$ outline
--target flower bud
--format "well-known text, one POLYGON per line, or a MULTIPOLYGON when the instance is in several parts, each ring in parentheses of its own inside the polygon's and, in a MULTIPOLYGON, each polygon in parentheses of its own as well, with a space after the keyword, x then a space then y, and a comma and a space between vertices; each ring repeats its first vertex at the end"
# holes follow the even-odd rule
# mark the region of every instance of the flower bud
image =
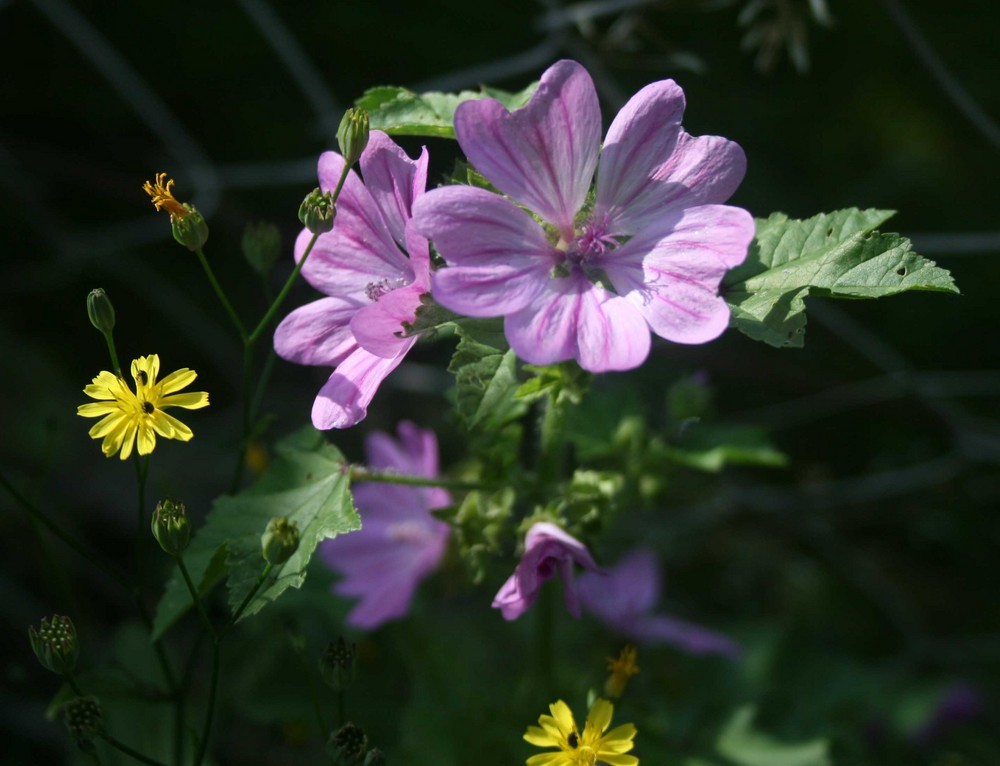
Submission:
POLYGON ((299 533, 296 523, 290 521, 285 517, 271 519, 261 539, 262 553, 265 561, 273 566, 279 566, 288 561, 298 548, 300 539, 299 533))
POLYGON ((209 234, 207 223, 198 210, 186 202, 182 207, 187 210, 187 214, 183 216, 171 216, 171 226, 173 235, 176 241, 194 253, 201 249, 207 241, 209 234))
POLYGON ((244 230, 241 244, 244 257, 254 271, 262 276, 267 275, 279 257, 281 248, 281 237, 277 226, 269 222, 261 222, 259 223, 248 223, 244 230))
POLYGON ((377 748, 373 748, 367 752, 363 765, 364 766, 384 766, 385 762, 385 757, 381 750, 377 748))
POLYGON ((75 626, 68 616, 55 615, 50 618, 43 618, 37 630, 34 626, 29 627, 29 639, 33 650, 40 663, 51 672, 63 675, 70 673, 75 667, 79 652, 79 648, 75 626))
POLYGON ((357 648, 355 644, 347 644, 341 636, 336 642, 329 642, 320 655, 319 668, 321 677, 334 691, 339 692, 346 690, 353 681, 356 675, 357 648))
POLYGON ((115 311, 109 298, 103 289, 98 288, 91 291, 87 297, 87 312, 92 325, 103 334, 111 333, 115 325, 115 311))
POLYGON ((190 539, 190 526, 186 514, 186 509, 183 503, 166 499, 157 504, 152 516, 151 525, 152 534, 165 552, 173 556, 178 556, 185 550, 190 539))
POLYGON ((81 748, 86 748, 93 738, 102 734, 104 730, 104 720, 102 708, 97 698, 92 696, 74 698, 61 707, 63 720, 70 734, 81 748))
POLYGON ((328 754, 336 764, 363 764, 368 746, 368 739, 363 729, 355 724, 349 722, 332 734, 328 740, 326 748, 328 754))
POLYGON ((329 192, 323 192, 317 187, 305 197, 299 209, 298 218, 312 234, 320 234, 330 231, 333 227, 336 211, 332 196, 329 192))
POLYGON ((360 158, 369 141, 369 115, 366 109, 358 107, 352 107, 347 110, 338 128, 338 141, 341 153, 348 167, 353 166, 360 158))

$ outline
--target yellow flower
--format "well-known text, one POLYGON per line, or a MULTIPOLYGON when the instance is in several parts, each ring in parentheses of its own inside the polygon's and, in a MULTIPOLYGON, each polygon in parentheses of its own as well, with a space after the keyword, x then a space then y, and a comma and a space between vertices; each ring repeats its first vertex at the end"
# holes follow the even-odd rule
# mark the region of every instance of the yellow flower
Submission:
POLYGON ((605 684, 605 694, 616 698, 621 696, 630 678, 639 673, 639 668, 636 663, 637 655, 636 648, 627 644, 621 651, 617 658, 607 658, 608 663, 607 669, 611 674, 605 684))
POLYGON ((606 700, 597 699, 590 709, 582 735, 578 730, 572 712, 566 703, 560 700, 550 705, 551 715, 542 715, 539 719, 540 726, 529 726, 524 736, 525 740, 534 746, 559 748, 557 752, 551 752, 534 755, 527 759, 527 766, 594 766, 601 763, 610 766, 638 766, 639 760, 635 755, 624 755, 634 747, 633 740, 637 733, 634 724, 625 724, 607 732, 613 713, 613 705, 606 700))
POLYGON ((120 457, 123 461, 131 455, 134 443, 138 442, 138 453, 143 456, 153 451, 157 434, 166 438, 187 441, 194 435, 188 427, 163 411, 171 407, 197 409, 209 405, 208 394, 204 392, 175 393, 195 381, 196 373, 185 367, 157 381, 159 370, 159 358, 156 354, 133 360, 131 367, 131 373, 136 383, 136 393, 131 390, 123 379, 110 372, 102 371, 83 392, 99 402, 78 406, 78 416, 103 418, 88 431, 93 439, 103 438, 102 450, 107 458, 120 451, 120 457))
POLYGON ((173 194, 172 189, 175 183, 173 179, 169 179, 166 173, 158 173, 155 177, 155 184, 148 181, 144 184, 143 189, 150 197, 157 211, 167 210, 171 217, 171 221, 186 218, 192 211, 177 201, 173 194))

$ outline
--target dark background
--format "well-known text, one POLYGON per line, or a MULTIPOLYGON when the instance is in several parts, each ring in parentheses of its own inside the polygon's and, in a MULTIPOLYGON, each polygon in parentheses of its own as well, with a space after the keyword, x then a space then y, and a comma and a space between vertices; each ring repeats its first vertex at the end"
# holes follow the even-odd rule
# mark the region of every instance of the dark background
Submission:
MULTIPOLYGON (((0 0, 0 465, 4 476, 65 525, 124 561, 133 532, 131 470, 104 459, 75 414, 82 388, 108 362, 102 338, 88 325, 84 297, 95 286, 108 290, 118 311, 117 346, 123 360, 158 352, 166 370, 190 365, 213 406, 187 418, 197 437, 188 445, 162 444, 156 454, 151 493, 183 493, 197 516, 224 487, 239 430, 240 346, 191 254, 171 241, 166 214, 156 214, 141 187, 155 173, 173 176, 179 199, 194 203, 211 223, 206 251, 223 285, 249 321, 267 306, 238 246, 246 222, 272 220, 282 229, 286 254, 274 271, 277 286, 289 271, 301 197, 315 185, 315 157, 334 143, 343 109, 370 86, 395 83, 418 91, 472 89, 482 82, 515 90, 562 56, 582 61, 598 83, 606 120, 639 86, 666 76, 683 85, 688 101, 685 127, 693 134, 716 133, 739 141, 748 155, 748 175, 732 202, 764 217, 775 210, 799 217, 850 206, 898 209, 886 228, 912 237, 916 250, 951 270, 964 295, 913 294, 876 302, 811 302, 805 350, 776 350, 733 333, 702 349, 655 344, 650 363, 600 384, 621 398, 639 391, 662 395, 664 386, 686 372, 705 371, 726 419, 764 426, 792 460, 786 470, 729 472, 696 485, 675 511, 637 519, 637 532, 659 546, 669 567, 668 605, 732 633, 753 650, 742 670, 659 649, 647 655, 634 713, 650 763, 669 763, 709 748, 728 711, 743 701, 760 705, 763 727, 790 741, 830 736, 835 763, 998 764, 1000 609, 995 578, 1000 547, 1000 348, 996 338, 1000 92, 995 42, 1000 12, 994 2, 829 2, 832 27, 809 15, 809 3, 774 0, 754 22, 787 21, 763 31, 778 36, 771 67, 741 46, 740 3, 372 2, 85 3, 65 0, 0 0), (954 684, 971 684, 978 702, 971 721, 942 729, 928 744, 919 729, 954 684), (801 72, 787 56, 787 23, 802 25, 810 66, 801 72)), ((11 755, 25 762, 59 762, 66 738, 41 715, 55 681, 36 669, 21 636, 43 614, 80 610, 94 643, 128 610, 120 595, 72 553, 36 530, 6 495, 1 499, 5 652, 0 713, 11 755)), ((413 674, 399 708, 373 725, 397 763, 464 763, 478 740, 506 739, 494 762, 522 762, 522 727, 543 711, 489 702, 497 724, 468 717, 485 692, 463 667, 452 670, 463 694, 419 681, 421 656, 412 646, 479 662, 467 626, 494 631, 495 615, 483 612, 493 583, 425 609, 453 646, 435 649, 427 624, 377 634, 371 696, 413 674)), ((374 428, 390 429, 403 416, 440 432, 445 464, 462 456, 460 432, 442 395, 450 342, 419 346, 377 396, 365 424, 331 437, 351 458, 360 459, 361 435, 374 428)), ((275 415, 269 439, 306 423, 312 399, 328 373, 278 363, 266 409, 275 415)), ((296 739, 260 712, 275 750, 236 744, 227 763, 281 763, 296 739)), ((431 140, 432 183, 444 175, 455 150, 448 142, 431 140)), ((292 294, 286 310, 312 299, 304 284, 292 294)), ((233 742, 254 742, 233 723, 233 742)))

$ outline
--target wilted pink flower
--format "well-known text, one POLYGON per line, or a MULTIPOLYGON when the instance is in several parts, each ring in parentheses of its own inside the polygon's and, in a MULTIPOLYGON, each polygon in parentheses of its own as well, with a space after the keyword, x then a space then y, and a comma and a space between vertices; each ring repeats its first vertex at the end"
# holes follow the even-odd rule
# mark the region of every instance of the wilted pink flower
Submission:
POLYGON ((585 609, 592 613, 616 632, 637 643, 650 644, 670 643, 692 654, 719 654, 735 659, 740 656, 740 648, 734 641, 721 634, 698 625, 667 616, 650 614, 659 600, 662 575, 655 553, 644 549, 637 549, 608 570, 606 576, 583 574, 578 584, 579 597, 585 609))
POLYGON ((562 578, 566 606, 571 615, 578 618, 581 613, 573 578, 573 565, 574 561, 592 572, 601 572, 585 546, 556 525, 548 522, 538 522, 531 527, 525 537, 524 552, 514 572, 497 593, 492 606, 499 609, 506 620, 515 620, 525 612, 535 601, 543 583, 558 572, 562 578))
POLYGON ((504 316, 505 334, 516 354, 533 365, 576 359, 587 371, 627 370, 643 363, 650 348, 650 330, 670 341, 701 344, 718 336, 728 324, 729 310, 717 291, 724 273, 744 260, 754 232, 753 218, 743 209, 721 205, 737 188, 745 172, 745 156, 737 144, 716 136, 692 137, 679 126, 686 101, 680 87, 670 79, 652 83, 633 96, 614 119, 601 148, 601 116, 596 91, 588 73, 576 62, 563 60, 548 68, 530 102, 511 113, 493 98, 464 102, 455 112, 455 129, 459 144, 472 164, 508 199, 481 188, 455 185, 430 191, 413 206, 416 227, 431 240, 449 266, 433 274, 433 296, 447 308, 474 317, 504 316), (600 155, 595 198, 587 200, 600 155))
MULTIPOLYGON (((448 492, 438 487, 418 487, 384 483, 359 483, 353 488, 354 500, 362 518, 362 530, 320 543, 322 561, 344 577, 333 588, 339 595, 360 597, 360 601, 347 617, 348 624, 370 629, 406 615, 418 583, 437 568, 444 554, 450 527, 431 515, 430 510, 447 506, 451 501, 448 492)), ((436 438, 432 431, 420 429, 410 422, 401 422, 398 427, 398 441, 383 432, 374 432, 366 438, 367 463, 372 468, 431 478, 438 477, 438 452, 436 438)))
MULTIPOLYGON (((428 158, 426 148, 414 162, 384 132, 374 130, 360 160, 364 182, 351 170, 339 198, 333 230, 320 236, 301 273, 311 285, 328 296, 293 311, 277 326, 273 347, 282 358, 302 364, 337 367, 314 401, 311 420, 317 429, 345 428, 365 418, 368 406, 382 381, 398 366, 417 338, 400 338, 404 321, 412 321, 422 293, 429 292, 429 243, 411 226, 411 205, 425 190, 428 158)), ((334 190, 345 162, 339 154, 328 151, 320 156, 318 174, 322 191, 334 190)), ((296 241, 295 258, 300 260, 312 235, 304 229, 296 241)))

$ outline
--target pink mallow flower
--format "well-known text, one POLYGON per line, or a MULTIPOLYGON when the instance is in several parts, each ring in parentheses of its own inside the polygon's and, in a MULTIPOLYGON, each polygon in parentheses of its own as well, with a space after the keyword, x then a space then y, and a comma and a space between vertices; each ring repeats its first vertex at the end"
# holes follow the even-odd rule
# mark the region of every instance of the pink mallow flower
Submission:
POLYGON ((659 599, 662 575, 656 555, 645 549, 637 549, 608 570, 606 576, 584 574, 578 584, 578 595, 585 609, 592 613, 617 633, 634 642, 650 645, 667 643, 693 654, 719 654, 736 660, 741 654, 739 645, 728 637, 698 625, 664 615, 651 614, 659 599))
MULTIPOLYGON (((365 418, 368 406, 382 381, 396 368, 416 341, 416 337, 400 338, 404 322, 413 321, 422 294, 430 290, 430 267, 428 243, 411 224, 412 203, 425 191, 428 159, 426 148, 415 162, 383 132, 374 130, 360 160, 364 182, 350 170, 336 206, 334 229, 320 235, 301 273, 312 286, 328 296, 291 312, 275 330, 274 347, 279 356, 301 364, 337 367, 316 397, 312 410, 312 425, 321 430, 350 427, 365 418)), ((319 158, 318 173, 322 191, 334 190, 345 163, 338 153, 326 152, 319 158)), ((300 260, 312 235, 304 229, 296 241, 295 259, 300 260)))
POLYGON ((579 618, 581 611, 573 578, 573 566, 574 562, 594 573, 601 573, 586 547, 559 527, 549 522, 538 522, 531 527, 525 536, 524 553, 514 572, 497 593, 491 606, 500 609, 505 620, 514 620, 521 616, 535 601, 544 582, 559 573, 563 581, 564 596, 567 609, 573 616, 579 618))
MULTIPOLYGON (((418 583, 438 567, 445 552, 450 526, 431 515, 430 510, 447 506, 452 502, 448 492, 438 487, 420 487, 374 482, 357 484, 353 489, 354 500, 362 519, 362 530, 321 542, 319 555, 329 567, 344 576, 333 588, 338 595, 360 597, 360 601, 348 615, 347 623, 361 628, 373 629, 385 622, 406 616, 418 583)), ((438 449, 435 434, 404 421, 398 425, 398 440, 383 432, 371 433, 366 440, 366 454, 369 466, 375 469, 430 478, 438 477, 438 449)))
POLYGON ((739 145, 718 136, 692 137, 679 126, 686 103, 682 89, 671 79, 649 84, 633 96, 614 119, 601 147, 601 115, 596 91, 588 72, 576 62, 564 60, 547 69, 529 103, 511 113, 493 98, 459 104, 454 121, 457 140, 470 161, 505 197, 474 186, 451 186, 433 190, 414 204, 414 222, 449 265, 433 274, 432 293, 448 309, 473 317, 504 316, 505 335, 518 356, 534 365, 573 359, 592 372, 636 368, 648 357, 651 331, 673 342, 695 344, 715 339, 727 326, 730 312, 717 290, 726 271, 743 262, 754 233, 754 220, 745 210, 721 204, 734 192, 745 174, 745 157, 739 145), (600 156, 595 198, 587 199, 600 156))

